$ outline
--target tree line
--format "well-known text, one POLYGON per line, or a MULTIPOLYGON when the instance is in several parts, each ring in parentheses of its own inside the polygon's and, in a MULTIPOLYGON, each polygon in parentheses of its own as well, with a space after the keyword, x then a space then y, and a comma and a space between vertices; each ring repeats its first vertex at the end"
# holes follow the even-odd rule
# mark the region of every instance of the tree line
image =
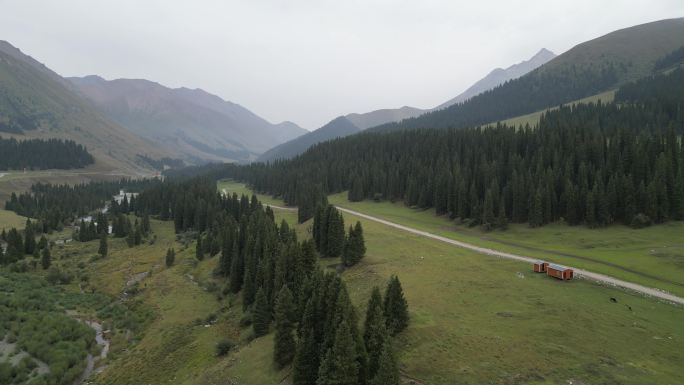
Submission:
POLYGON ((666 69, 675 65, 684 62, 684 46, 678 49, 659 59, 655 62, 654 66, 654 70, 658 71, 666 69))
POLYGON ((0 137, 0 170, 21 170, 26 169, 30 170, 39 169, 68 169, 81 168, 94 163, 94 159, 84 146, 71 140, 51 139, 30 139, 19 141, 13 138, 6 139, 0 137))
POLYGON ((115 213, 121 212, 126 213, 135 211, 135 202, 129 203, 127 198, 120 204, 112 200, 113 196, 123 189, 130 192, 137 192, 161 182, 157 179, 145 179, 139 180, 123 179, 115 182, 92 182, 73 185, 61 184, 39 183, 32 185, 30 190, 21 194, 12 193, 9 200, 5 201, 5 209, 26 217, 35 218, 43 227, 42 232, 46 233, 52 230, 61 230, 78 218, 87 215, 92 212, 104 208, 109 201, 111 211, 115 213))
POLYGON ((474 226, 480 225, 486 228, 504 227, 509 223, 527 223, 534 228, 561 219, 571 225, 604 226, 617 222, 637 227, 673 219, 684 220, 684 149, 681 138, 684 128, 684 70, 677 70, 668 75, 660 75, 627 85, 616 93, 616 104, 594 103, 566 106, 544 113, 536 126, 513 127, 502 124, 485 127, 440 130, 429 129, 382 133, 365 133, 320 144, 295 159, 267 164, 260 163, 244 166, 225 165, 221 171, 212 171, 218 177, 231 177, 247 182, 258 191, 281 197, 290 205, 309 206, 312 192, 321 196, 349 190, 349 199, 356 200, 372 198, 403 202, 408 206, 434 209, 438 213, 474 226))

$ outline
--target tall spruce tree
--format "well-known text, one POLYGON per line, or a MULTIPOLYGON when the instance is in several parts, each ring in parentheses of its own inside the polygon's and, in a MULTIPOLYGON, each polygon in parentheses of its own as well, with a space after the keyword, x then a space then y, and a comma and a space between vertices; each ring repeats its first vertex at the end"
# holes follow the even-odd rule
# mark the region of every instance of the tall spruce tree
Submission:
POLYGON ((107 232, 101 233, 100 238, 98 253, 103 258, 107 256, 108 252, 107 232))
POLYGON ((403 293, 403 291, 398 276, 392 276, 387 286, 384 298, 384 312, 388 331, 393 335, 395 335, 405 329, 408 325, 409 318, 408 309, 408 305, 403 293))
POLYGON ((364 327, 364 332, 363 337, 365 346, 368 356, 368 377, 373 378, 378 370, 380 359, 380 355, 384 344, 388 337, 388 335, 383 307, 383 302, 379 288, 375 286, 372 291, 371 296, 368 302, 364 327))
POLYGON ((383 345, 380 355, 379 363, 377 372, 370 380, 368 385, 400 385, 400 377, 397 362, 393 352, 391 342, 390 340, 386 340, 383 345))
POLYGON ((341 257, 344 246, 345 238, 345 229, 343 217, 332 205, 332 209, 328 218, 327 246, 325 255, 330 258, 337 258, 341 257))
POLYGON ((294 334, 294 316, 295 308, 292 295, 286 284, 280 291, 277 296, 275 307, 275 328, 274 351, 274 361, 277 366, 281 368, 290 363, 295 355, 296 345, 294 334))
POLYGON ((337 329, 334 340, 333 346, 327 350, 320 365, 316 385, 354 385, 358 384, 359 363, 356 360, 356 348, 354 339, 347 321, 342 321, 337 329))
POLYGON ((292 381, 293 385, 316 385, 318 376, 319 362, 319 348, 316 339, 314 329, 310 327, 303 331, 296 348, 296 353, 294 359, 292 373, 292 381))
POLYGON ((271 320, 271 314, 267 298, 262 288, 259 288, 256 295, 254 306, 252 314, 253 320, 253 329, 256 337, 260 337, 268 333, 271 320))
POLYGON ((49 246, 43 249, 41 259, 41 266, 46 270, 51 266, 52 260, 51 254, 49 246))
POLYGON ((165 263, 167 267, 171 267, 174 263, 175 259, 175 251, 173 248, 169 248, 167 251, 165 258, 165 263))
POLYGON ((366 250, 365 245, 365 241, 363 235, 363 230, 360 222, 357 221, 356 225, 349 228, 349 234, 345 241, 345 244, 343 252, 342 261, 346 266, 352 266, 359 262, 365 255, 366 250))
POLYGON ((202 242, 202 238, 201 234, 198 234, 198 238, 197 238, 195 254, 196 258, 198 261, 202 261, 204 258, 205 251, 202 242))

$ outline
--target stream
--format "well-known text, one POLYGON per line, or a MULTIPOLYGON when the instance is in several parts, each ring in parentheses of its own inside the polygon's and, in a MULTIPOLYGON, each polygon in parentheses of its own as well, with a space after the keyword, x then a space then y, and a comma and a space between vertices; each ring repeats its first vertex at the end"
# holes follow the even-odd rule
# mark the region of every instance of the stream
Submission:
POLYGON ((96 332, 95 340, 97 344, 101 346, 101 350, 99 356, 94 356, 88 352, 87 361, 87 366, 82 374, 74 383, 74 385, 78 385, 82 384, 94 373, 100 373, 107 366, 101 366, 95 369, 96 362, 103 360, 107 357, 109 351, 110 343, 103 335, 102 325, 96 321, 76 319, 83 322, 90 327, 96 332))

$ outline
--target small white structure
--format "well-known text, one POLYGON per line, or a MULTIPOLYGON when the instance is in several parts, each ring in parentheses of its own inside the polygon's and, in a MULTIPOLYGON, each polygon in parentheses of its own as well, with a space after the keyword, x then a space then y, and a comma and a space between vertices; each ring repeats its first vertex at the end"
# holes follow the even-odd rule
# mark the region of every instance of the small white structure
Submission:
POLYGON ((138 195, 138 193, 126 193, 125 190, 120 190, 119 194, 114 196, 113 199, 120 205, 123 201, 125 196, 127 200, 129 203, 131 199, 131 198, 138 195))

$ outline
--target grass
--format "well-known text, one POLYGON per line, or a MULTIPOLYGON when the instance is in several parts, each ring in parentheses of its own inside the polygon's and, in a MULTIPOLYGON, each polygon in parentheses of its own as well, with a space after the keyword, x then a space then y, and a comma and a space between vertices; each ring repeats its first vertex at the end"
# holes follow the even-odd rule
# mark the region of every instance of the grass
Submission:
MULTIPOLYGON (((532 273, 526 264, 482 255, 407 233, 344 213, 346 224, 362 221, 368 252, 362 263, 342 273, 353 300, 361 315, 373 285, 383 285, 393 273, 399 275, 410 307, 411 325, 397 339, 402 372, 409 377, 431 384, 556 384, 565 383, 620 384, 670 384, 682 382, 684 359, 680 347, 684 334, 684 309, 620 290, 581 280, 562 282, 532 273)), ((448 222, 431 214, 384 203, 363 202, 356 204, 345 202, 344 206, 377 215, 381 209, 388 210, 391 219, 425 229, 443 228, 448 222), (375 204, 373 211, 365 210, 375 204)), ((343 195, 330 196, 331 202, 343 201, 343 195)), ((323 265, 337 262, 322 260, 323 265)), ((306 228, 310 224, 306 223, 297 228, 306 228)), ((674 228, 669 236, 677 234, 674 228)))
POLYGON ((51 170, 17 171, 13 170, 9 171, 0 171, 0 203, 4 208, 4 202, 9 199, 12 193, 18 193, 28 191, 32 185, 39 182, 43 183, 64 184, 74 184, 92 181, 111 181, 120 179, 124 177, 130 177, 130 173, 110 170, 109 166, 97 160, 96 163, 87 167, 81 169, 65 170, 51 170))
POLYGON ((422 210, 407 208, 401 203, 364 201, 360 202, 348 202, 345 193, 330 196, 329 201, 334 204, 450 238, 503 251, 525 255, 602 273, 636 283, 669 291, 675 294, 684 295, 684 222, 673 222, 638 230, 619 225, 601 229, 588 229, 582 226, 567 226, 563 224, 552 224, 534 230, 523 224, 510 225, 507 231, 484 232, 478 228, 469 228, 435 215, 434 210, 422 210))
MULTIPOLYGON (((212 292, 211 286, 221 289, 222 281, 212 276, 218 257, 210 258, 198 263, 194 256, 194 243, 187 248, 175 241, 172 222, 152 221, 153 230, 157 237, 156 243, 128 249, 123 239, 109 241, 112 251, 108 257, 89 264, 87 268, 91 284, 99 290, 118 297, 132 276, 144 272, 152 272, 138 283, 140 291, 133 299, 153 312, 153 318, 139 335, 130 340, 117 335, 113 340, 113 358, 105 370, 94 379, 95 384, 109 384, 154 383, 192 384, 231 383, 242 384, 275 383, 281 374, 271 366, 272 347, 266 338, 250 343, 243 341, 241 347, 224 357, 215 357, 215 344, 225 338, 237 343, 241 342, 241 335, 247 332, 238 326, 242 313, 240 303, 232 298, 219 298, 218 291, 212 292), (172 246, 177 251, 174 267, 168 268, 164 265, 165 249, 172 246)), ((76 245, 78 257, 70 263, 76 264, 97 250, 97 241, 76 245)))
MULTIPOLYGON (((251 196, 255 193, 243 184, 229 179, 225 179, 218 182, 217 185, 218 190, 221 191, 226 190, 229 194, 235 193, 239 195, 246 195, 251 198, 251 196)), ((268 195, 256 193, 257 197, 264 205, 286 206, 282 200, 274 198, 268 195)))
MULTIPOLYGON (((551 108, 545 109, 528 114, 504 120, 500 123, 515 127, 524 126, 528 123, 532 128, 538 123, 542 114, 548 111, 557 109, 559 107, 555 107, 551 108)), ((598 102, 599 100, 604 103, 608 103, 613 101, 615 96, 615 90, 610 90, 602 93, 584 98, 565 104, 566 105, 570 105, 594 103, 598 102)))
POLYGON ((11 211, 0 209, 0 233, 3 229, 8 230, 12 228, 16 228, 19 229, 24 228, 26 222, 26 218, 18 215, 11 211))

